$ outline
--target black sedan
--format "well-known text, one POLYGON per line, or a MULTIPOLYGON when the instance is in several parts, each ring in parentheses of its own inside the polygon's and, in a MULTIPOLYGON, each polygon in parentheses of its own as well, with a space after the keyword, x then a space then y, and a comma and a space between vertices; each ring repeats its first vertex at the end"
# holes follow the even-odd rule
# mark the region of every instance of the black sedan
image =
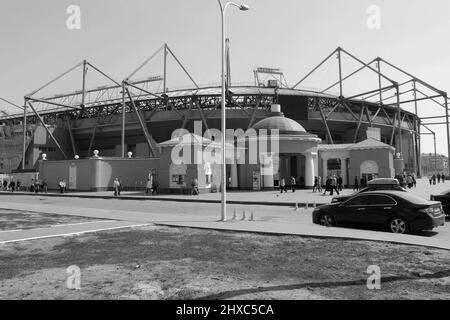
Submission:
POLYGON ((447 216, 450 216, 450 190, 448 190, 441 193, 442 194, 435 195, 431 195, 430 198, 431 201, 437 201, 441 202, 444 212, 447 216))
POLYGON ((440 202, 426 200, 417 196, 405 192, 397 191, 374 191, 355 195, 346 201, 339 203, 334 203, 316 208, 313 212, 313 223, 325 226, 350 225, 366 225, 382 227, 393 233, 406 233, 424 230, 429 230, 445 224, 445 216, 440 202))
POLYGON ((344 202, 358 194, 374 191, 384 190, 387 191, 397 191, 406 192, 406 189, 405 189, 399 185, 395 185, 381 186, 373 185, 375 186, 369 186, 358 191, 358 192, 351 195, 339 196, 332 198, 332 203, 337 203, 344 202))

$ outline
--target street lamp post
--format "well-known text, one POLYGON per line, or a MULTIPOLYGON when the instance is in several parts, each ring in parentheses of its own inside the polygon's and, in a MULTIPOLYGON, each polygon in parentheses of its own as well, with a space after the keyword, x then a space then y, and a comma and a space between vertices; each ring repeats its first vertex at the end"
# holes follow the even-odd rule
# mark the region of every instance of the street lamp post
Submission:
POLYGON ((218 0, 221 12, 222 24, 222 53, 221 57, 222 71, 222 87, 221 110, 221 120, 222 142, 222 164, 221 199, 221 221, 227 221, 226 212, 226 148, 226 115, 225 86, 225 64, 226 66, 225 57, 225 18, 226 10, 230 4, 231 5, 236 7, 243 11, 249 10, 248 6, 244 4, 239 5, 233 2, 227 2, 224 6, 221 1, 222 0, 218 0))

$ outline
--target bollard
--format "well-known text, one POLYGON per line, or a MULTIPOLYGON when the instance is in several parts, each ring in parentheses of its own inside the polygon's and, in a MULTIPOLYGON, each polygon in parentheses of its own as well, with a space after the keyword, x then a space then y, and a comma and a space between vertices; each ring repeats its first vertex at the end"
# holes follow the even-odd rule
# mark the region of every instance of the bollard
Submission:
POLYGON ((244 221, 246 218, 246 214, 244 209, 243 214, 243 216, 241 220, 244 221))
POLYGON ((251 216, 249 220, 250 221, 254 221, 254 215, 252 211, 251 216))

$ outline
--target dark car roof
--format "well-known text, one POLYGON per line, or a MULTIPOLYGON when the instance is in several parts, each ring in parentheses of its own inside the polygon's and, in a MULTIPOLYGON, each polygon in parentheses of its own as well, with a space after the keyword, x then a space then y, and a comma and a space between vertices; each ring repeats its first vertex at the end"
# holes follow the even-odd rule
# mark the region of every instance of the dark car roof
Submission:
POLYGON ((366 192, 362 194, 358 194, 358 196, 377 195, 387 195, 403 199, 404 200, 414 204, 425 205, 432 203, 432 201, 430 201, 418 196, 407 192, 392 190, 377 190, 379 191, 374 191, 366 192))

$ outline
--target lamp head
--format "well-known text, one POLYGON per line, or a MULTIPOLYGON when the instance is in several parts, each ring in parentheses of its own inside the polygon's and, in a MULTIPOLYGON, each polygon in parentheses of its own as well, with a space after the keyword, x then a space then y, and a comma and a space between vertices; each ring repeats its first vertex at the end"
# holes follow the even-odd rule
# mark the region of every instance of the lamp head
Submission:
POLYGON ((247 11, 251 8, 249 6, 245 4, 241 4, 239 8, 241 11, 247 11))

